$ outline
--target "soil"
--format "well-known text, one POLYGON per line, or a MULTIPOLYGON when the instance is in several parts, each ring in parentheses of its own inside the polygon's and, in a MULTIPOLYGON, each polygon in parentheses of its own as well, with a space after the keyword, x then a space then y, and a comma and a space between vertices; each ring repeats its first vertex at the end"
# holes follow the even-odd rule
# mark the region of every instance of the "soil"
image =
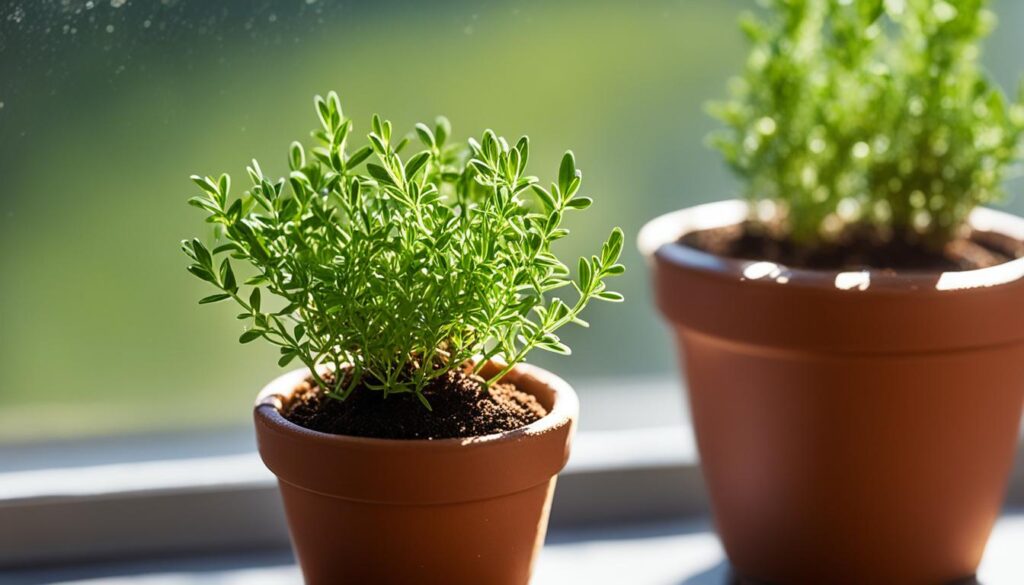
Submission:
POLYGON ((717 255, 738 259, 775 262, 789 267, 822 270, 848 270, 877 269, 898 272, 949 271, 971 270, 993 266, 1024 256, 1024 242, 993 232, 974 231, 939 248, 930 247, 919 241, 911 241, 905 238, 885 238, 866 230, 858 230, 844 234, 834 242, 828 242, 812 247, 803 246, 786 237, 780 237, 761 227, 748 222, 736 225, 694 232, 684 235, 679 242, 684 245, 717 255))
MULTIPOLYGON (((382 392, 359 386, 343 401, 327 396, 309 379, 298 388, 283 414, 289 421, 309 429, 327 433, 352 436, 394 439, 440 439, 478 436, 513 430, 529 424, 548 414, 535 397, 519 390, 513 384, 503 383, 486 387, 481 378, 454 370, 436 380, 423 390, 432 410, 428 410, 412 393, 391 394, 385 399, 382 392)), ((331 383, 329 376, 324 382, 331 383)))

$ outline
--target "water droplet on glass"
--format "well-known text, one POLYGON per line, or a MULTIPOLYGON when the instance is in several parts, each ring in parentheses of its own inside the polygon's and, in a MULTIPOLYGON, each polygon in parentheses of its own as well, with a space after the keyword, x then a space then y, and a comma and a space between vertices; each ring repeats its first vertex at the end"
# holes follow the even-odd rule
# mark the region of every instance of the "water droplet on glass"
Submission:
POLYGON ((85 4, 86 9, 93 9, 95 6, 95 2, 94 4, 93 0, 88 0, 85 4))
POLYGON ((148 19, 143 22, 143 27, 145 28, 149 28, 151 25, 152 24, 150 20, 148 19))
POLYGON ((116 8, 118 8, 126 4, 127 0, 111 0, 110 3, 111 7, 116 8))
POLYGON ((13 12, 7 16, 7 20, 15 23, 16 24, 20 24, 25 17, 25 13, 24 9, 20 6, 15 6, 13 12))
POLYGON ((277 21, 277 15, 275 14, 270 14, 268 18, 268 21, 273 23, 277 21))
POLYGON ((115 29, 114 25, 110 24, 108 24, 105 29, 107 33, 113 33, 115 29))

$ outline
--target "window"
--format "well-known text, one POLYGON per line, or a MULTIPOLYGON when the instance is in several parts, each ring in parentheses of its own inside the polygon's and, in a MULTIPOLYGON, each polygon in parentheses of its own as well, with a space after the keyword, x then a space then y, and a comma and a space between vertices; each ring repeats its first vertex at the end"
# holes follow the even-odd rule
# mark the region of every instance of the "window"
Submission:
MULTIPOLYGON (((199 214, 184 203, 194 190, 187 175, 230 169, 240 178, 251 154, 272 174, 284 174, 286 143, 309 138, 313 95, 335 89, 362 131, 378 108, 404 130, 444 112, 451 117, 457 139, 480 134, 486 121, 507 137, 530 133, 536 174, 553 176, 562 150, 573 147, 595 205, 561 248, 568 256, 591 252, 576 242, 596 240, 617 224, 627 233, 626 274, 616 285, 629 301, 620 307, 596 306, 588 316, 594 327, 565 332, 573 357, 536 355, 536 362, 569 378, 582 397, 581 435, 570 467, 561 479, 552 527, 563 528, 597 520, 648 518, 707 510, 670 338, 651 305, 646 271, 631 242, 642 222, 662 212, 733 195, 737 186, 702 137, 716 124, 701 113, 704 101, 721 96, 729 73, 738 69, 745 51, 735 27, 735 14, 749 2, 712 0, 464 2, 274 0, 209 2, 204 0, 13 0, 0 5, 0 396, 0 567, 201 549, 283 547, 287 538, 280 516, 252 518, 253 508, 278 504, 271 477, 256 460, 248 421, 255 392, 279 372, 272 348, 238 345, 239 324, 225 306, 195 307, 205 288, 188 274, 176 242, 199 232, 199 214), (424 67, 402 78, 362 64, 370 58, 391 62, 423 59, 424 67), (540 79, 547 91, 513 91, 517 77, 540 79), (24 526, 54 526, 63 530, 24 532, 24 526)), ((1024 3, 999 2, 1001 25, 987 47, 986 61, 1003 81, 1014 80, 1023 48, 1024 3)), ((1009 502, 1024 506, 1024 462, 1020 453, 1009 502)), ((1010 205, 1024 211, 1024 197, 1010 205)))
MULTIPOLYGON (((187 175, 230 169, 240 178, 250 155, 258 156, 271 174, 285 172, 284 144, 307 139, 314 122, 310 96, 335 88, 363 131, 376 107, 402 128, 444 112, 452 118, 457 138, 479 134, 485 120, 505 135, 531 134, 537 174, 553 174, 562 150, 574 147, 595 204, 588 221, 570 225, 582 241, 595 240, 617 224, 626 229, 628 274, 618 285, 631 302, 614 310, 598 306, 589 317, 595 327, 568 333, 576 355, 536 357, 575 383, 584 395, 608 388, 606 404, 634 399, 614 387, 666 388, 676 366, 666 332, 649 306, 645 271, 631 241, 643 220, 666 210, 732 193, 726 171, 701 140, 713 123, 700 114, 703 101, 720 94, 727 74, 742 58, 742 45, 734 31, 735 7, 711 1, 638 5, 587 2, 463 3, 277 1, 221 3, 169 0, 158 3, 71 0, 67 2, 15 2, 0 10, 0 104, 0 154, 5 182, 0 213, 0 300, 0 442, 247 424, 248 406, 257 389, 278 371, 271 349, 237 344, 240 327, 223 305, 196 309, 202 285, 187 276, 176 242, 199 232, 199 214, 184 204, 194 189, 187 175), (426 59, 423 70, 401 79, 360 64, 370 57, 387 60, 426 59), (524 75, 543 81, 548 92, 510 92, 507 84, 524 75), (438 75, 429 62, 445 63, 450 74, 438 75)), ((647 424, 640 414, 630 423, 621 412, 608 412, 627 426, 647 424)), ((589 251, 568 238, 564 249, 569 256, 589 251)), ((586 417, 601 427, 599 411, 586 417)))

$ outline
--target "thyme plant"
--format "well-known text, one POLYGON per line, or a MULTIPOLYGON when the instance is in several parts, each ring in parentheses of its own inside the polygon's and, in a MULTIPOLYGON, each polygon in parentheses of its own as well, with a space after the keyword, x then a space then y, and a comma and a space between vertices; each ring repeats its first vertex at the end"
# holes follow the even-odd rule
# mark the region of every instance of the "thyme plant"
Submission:
POLYGON ((1024 86, 1011 103, 989 80, 979 64, 979 43, 996 23, 986 0, 767 0, 767 17, 746 16, 741 25, 752 46, 742 77, 733 81, 731 100, 711 105, 711 112, 726 125, 710 139, 746 184, 746 195, 750 201, 776 203, 792 240, 811 246, 857 223, 869 225, 885 237, 941 245, 955 236, 972 208, 1001 197, 1001 184, 1020 157, 1020 138, 1024 123, 1024 86))
POLYGON ((616 227, 597 255, 578 259, 576 277, 552 251, 552 244, 570 233, 561 225, 565 214, 590 207, 592 200, 579 194, 581 174, 570 151, 562 158, 557 181, 546 188, 526 172, 531 147, 525 135, 513 145, 489 130, 466 145, 452 143, 449 120, 440 117, 433 127, 417 123, 414 134, 420 149, 407 157, 400 153, 411 144, 409 137, 394 137, 391 123, 374 115, 366 146, 349 149, 354 124, 343 113, 338 96, 333 92, 314 101, 321 127, 313 133, 320 145, 308 151, 298 142, 291 144, 287 179, 268 178, 255 159, 247 169, 252 186, 240 196, 232 196, 230 176, 191 177, 202 193, 190 200, 216 228, 218 242, 210 249, 197 238, 182 242, 192 274, 219 289, 200 304, 231 300, 241 308, 238 318, 249 323, 239 340, 244 344, 260 338, 280 347, 280 366, 299 359, 327 395, 343 400, 360 385, 387 394, 412 392, 429 408, 423 390, 433 379, 469 365, 476 374, 491 358, 501 358, 507 365, 487 382, 492 384, 535 349, 570 354, 556 332, 569 323, 588 326, 580 315, 592 300, 619 302, 623 296, 606 288, 605 279, 625 271, 618 262, 624 234, 616 227), (316 368, 323 363, 348 374, 325 381, 316 368), (248 266, 253 275, 241 282, 232 260, 248 266), (572 289, 576 299, 569 303, 560 293, 572 289))

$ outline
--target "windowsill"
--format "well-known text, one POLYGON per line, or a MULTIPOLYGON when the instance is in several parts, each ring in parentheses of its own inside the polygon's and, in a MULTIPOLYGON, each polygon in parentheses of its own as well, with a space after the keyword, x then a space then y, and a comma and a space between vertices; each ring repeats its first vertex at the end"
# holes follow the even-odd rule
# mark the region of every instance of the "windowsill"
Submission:
MULTIPOLYGON (((225 574, 231 578, 202 580, 206 583, 261 582, 299 582, 288 551, 288 537, 275 482, 254 451, 252 432, 247 428, 232 431, 154 435, 0 447, 0 570, 65 566, 67 570, 7 572, 33 584, 96 575, 187 572, 225 574)), ((552 510, 550 538, 535 583, 562 583, 569 566, 604 575, 616 561, 632 567, 651 566, 653 580, 635 583, 706 584, 722 582, 721 553, 705 519, 708 509, 692 433, 684 418, 683 398, 674 381, 654 380, 640 388, 608 383, 588 386, 581 426, 568 467, 561 475, 552 510), (646 411, 661 426, 636 428, 646 411), (677 570, 675 580, 658 578, 660 570, 677 570), (614 405, 629 401, 634 412, 623 412, 614 405)), ((990 551, 996 572, 1006 566, 999 551, 1010 545, 1024 548, 1024 515, 1007 516, 990 551)), ((1007 509, 1024 508, 1024 448, 1022 444, 1007 499, 1007 509)), ((1004 584, 993 576, 985 585, 1004 584)), ((572 582, 596 582, 573 576, 572 582)))
MULTIPOLYGON (((562 585, 566 583, 613 584, 628 582, 633 585, 731 585, 729 569, 720 546, 707 521, 700 519, 570 530, 556 530, 551 533, 538 564, 532 585, 562 585)), ((59 583, 66 585, 165 585, 169 583, 181 585, 235 584, 256 585, 301 585, 301 576, 286 548, 200 557, 189 557, 141 562, 30 570, 9 573, 3 581, 12 585, 59 583)), ((1024 548, 1024 513, 1006 515, 998 522, 979 571, 977 583, 983 585, 1018 585, 1024 574, 1019 555, 1024 548)))

